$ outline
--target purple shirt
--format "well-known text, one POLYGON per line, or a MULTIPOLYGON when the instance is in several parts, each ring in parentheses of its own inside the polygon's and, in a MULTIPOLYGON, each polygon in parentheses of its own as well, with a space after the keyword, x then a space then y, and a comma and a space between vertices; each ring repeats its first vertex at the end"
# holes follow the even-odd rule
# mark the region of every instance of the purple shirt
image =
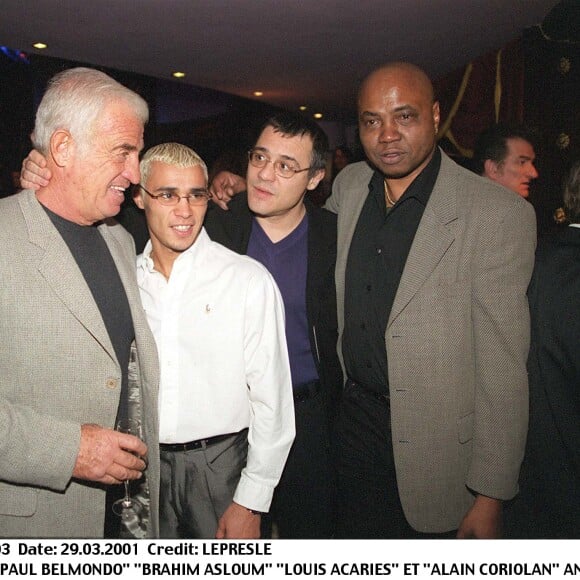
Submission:
POLYGON ((288 236, 276 243, 272 242, 254 217, 247 251, 247 255, 255 259, 265 266, 274 278, 280 290, 284 303, 286 318, 286 336, 288 347, 292 379, 294 387, 319 379, 310 343, 306 304, 306 290, 308 255, 308 218, 306 214, 300 224, 288 236))

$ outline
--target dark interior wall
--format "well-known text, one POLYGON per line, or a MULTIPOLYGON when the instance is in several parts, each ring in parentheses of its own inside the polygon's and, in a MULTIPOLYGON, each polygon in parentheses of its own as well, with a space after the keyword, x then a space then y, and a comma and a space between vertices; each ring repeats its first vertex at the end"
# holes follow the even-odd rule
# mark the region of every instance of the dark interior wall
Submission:
POLYGON ((536 165, 540 176, 532 185, 529 199, 536 211, 540 236, 557 227, 553 217, 555 210, 561 206, 562 181, 574 161, 580 159, 580 0, 563 0, 547 15, 542 24, 523 31, 522 37, 501 48, 479 58, 435 82, 435 91, 441 103, 442 128, 450 115, 449 132, 440 131, 441 145, 460 162, 469 167, 473 145, 479 132, 495 122, 497 113, 499 122, 518 123, 523 122, 535 131, 536 165), (495 88, 501 88, 500 108, 496 113, 495 88))
POLYGON ((524 87, 526 119, 539 129, 540 142, 537 166, 540 176, 530 198, 537 210, 540 231, 548 231, 554 227, 553 211, 561 205, 562 181, 573 162, 580 158, 580 2, 575 7, 570 2, 571 11, 566 11, 548 18, 543 25, 526 30, 523 39, 525 63, 525 83, 524 87), (572 26, 575 20, 576 27, 572 26))
POLYGON ((23 60, 18 59, 14 60, 5 53, 0 53, 0 194, 8 192, 11 186, 10 172, 18 168, 23 157, 28 150, 30 142, 28 136, 33 128, 33 119, 31 113, 33 109, 33 84, 30 66, 23 60))

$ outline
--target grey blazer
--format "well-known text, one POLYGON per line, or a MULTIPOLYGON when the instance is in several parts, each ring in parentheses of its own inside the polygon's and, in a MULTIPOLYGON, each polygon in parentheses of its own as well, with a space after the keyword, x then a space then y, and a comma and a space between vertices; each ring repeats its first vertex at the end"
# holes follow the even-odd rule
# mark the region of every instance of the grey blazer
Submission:
MULTIPOLYGON (((399 493, 407 520, 412 527, 423 532, 443 532, 457 528, 474 499, 473 492, 500 499, 510 499, 518 492, 517 481, 525 444, 528 416, 528 388, 526 368, 530 328, 526 291, 533 268, 537 224, 532 207, 519 196, 462 168, 443 154, 440 171, 411 248, 389 318, 385 334, 391 399, 392 435, 399 493)), ((345 270, 351 241, 365 199, 373 170, 364 162, 347 166, 336 180, 326 207, 338 214, 337 296, 340 343, 344 329, 345 270)))
MULTIPOLYGON (((72 255, 31 190, 0 201, 0 463, 0 537, 99 537, 103 535, 105 487, 71 479, 80 441, 80 424, 93 423, 114 429, 121 382, 121 370, 97 306, 72 255)), ((157 397, 159 374, 155 344, 142 309, 136 281, 134 247, 128 232, 112 221, 98 226, 116 264, 130 304, 134 325, 144 438, 149 447, 148 478, 151 496, 150 536, 157 536, 158 488, 159 475, 157 397)))

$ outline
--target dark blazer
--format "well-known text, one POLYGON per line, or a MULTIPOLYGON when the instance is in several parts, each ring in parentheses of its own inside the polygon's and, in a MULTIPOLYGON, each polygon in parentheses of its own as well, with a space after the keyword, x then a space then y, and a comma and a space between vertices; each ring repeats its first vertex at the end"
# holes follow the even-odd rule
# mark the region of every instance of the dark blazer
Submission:
MULTIPOLYGON (((306 292, 306 302, 310 341, 324 394, 329 417, 333 418, 342 388, 342 373, 337 353, 337 336, 336 295, 334 277, 336 254, 336 216, 325 210, 315 207, 305 199, 308 216, 308 262, 306 292)), ((204 226, 211 239, 241 254, 246 254, 249 242, 253 218, 247 202, 247 193, 239 193, 230 203, 228 212, 216 206, 209 209, 204 226)))
MULTIPOLYGON (((532 280, 528 291, 531 315, 531 346, 528 362, 530 386, 530 422, 528 439, 520 483, 521 491, 513 506, 516 527, 513 537, 580 538, 580 228, 568 227, 553 238, 539 245, 532 280)), ((509 524, 510 515, 509 511, 506 515, 509 524)))

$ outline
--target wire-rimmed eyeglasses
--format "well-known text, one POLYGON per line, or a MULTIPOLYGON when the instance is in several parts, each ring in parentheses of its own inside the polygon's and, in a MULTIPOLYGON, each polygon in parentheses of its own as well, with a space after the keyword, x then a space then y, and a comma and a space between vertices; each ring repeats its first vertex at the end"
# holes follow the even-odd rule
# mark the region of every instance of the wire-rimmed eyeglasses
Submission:
POLYGON ((187 195, 182 196, 173 191, 169 190, 164 191, 159 194, 151 194, 141 183, 139 186, 147 195, 156 200, 162 205, 167 206, 173 206, 178 205, 181 199, 186 199, 189 205, 194 206, 201 206, 207 204, 209 199, 211 198, 211 194, 207 189, 203 188, 193 190, 187 195))
POLYGON ((288 179, 299 173, 309 170, 310 166, 301 170, 296 162, 289 160, 280 159, 273 161, 262 151, 258 149, 250 149, 248 152, 248 157, 250 164, 257 168, 264 168, 269 163, 273 164, 275 174, 280 177, 288 179))

